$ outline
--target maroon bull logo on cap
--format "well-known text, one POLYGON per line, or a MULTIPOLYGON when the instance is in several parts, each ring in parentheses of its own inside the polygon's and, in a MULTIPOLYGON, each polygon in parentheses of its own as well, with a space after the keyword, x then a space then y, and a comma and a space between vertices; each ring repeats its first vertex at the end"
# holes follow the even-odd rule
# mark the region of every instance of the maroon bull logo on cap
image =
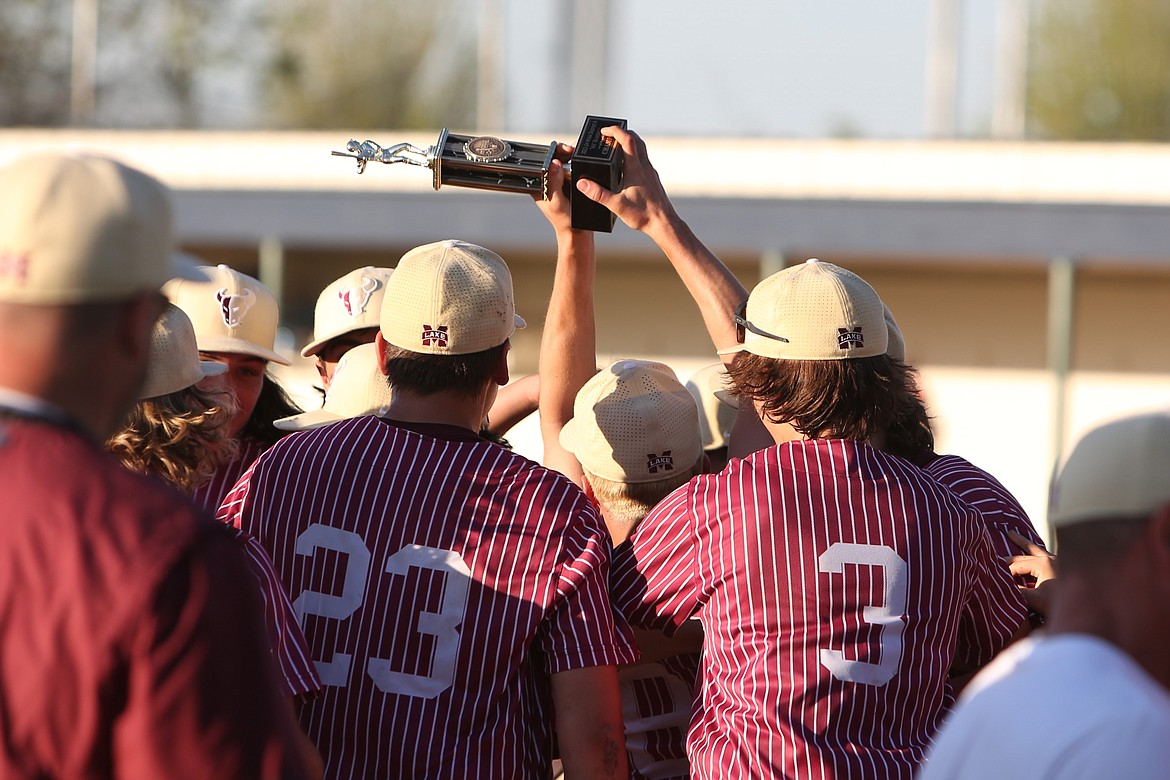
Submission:
POLYGON ((380 287, 380 283, 377 279, 362 275, 360 284, 338 291, 338 296, 345 310, 352 319, 363 313, 373 293, 380 287))
POLYGON ((240 293, 230 294, 225 287, 216 292, 216 300, 220 303, 222 319, 227 326, 233 328, 239 326, 247 313, 255 301, 256 296, 254 291, 246 288, 240 293))

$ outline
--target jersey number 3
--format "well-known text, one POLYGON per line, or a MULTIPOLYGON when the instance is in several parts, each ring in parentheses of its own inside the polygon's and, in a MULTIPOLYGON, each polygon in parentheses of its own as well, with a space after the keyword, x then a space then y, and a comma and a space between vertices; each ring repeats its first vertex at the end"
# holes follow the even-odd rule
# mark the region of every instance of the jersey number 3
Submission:
POLYGON ((820 650, 820 663, 836 678, 843 681, 882 687, 895 676, 902 652, 902 636, 905 624, 903 620, 907 608, 908 565, 892 548, 885 546, 837 542, 831 545, 818 559, 818 572, 830 574, 844 574, 846 565, 882 567, 884 575, 884 604, 863 607, 862 618, 866 622, 880 627, 880 661, 876 663, 847 659, 840 650, 820 650))
MULTIPOLYGON (((470 570, 456 552, 409 544, 388 557, 383 571, 389 575, 406 576, 412 567, 444 573, 446 579, 438 612, 422 612, 418 619, 418 631, 435 637, 435 648, 429 675, 421 675, 395 671, 388 659, 370 658, 365 671, 382 692, 432 699, 452 685, 460 640, 458 629, 465 613, 471 576, 470 570)), ((355 533, 320 524, 312 524, 297 538, 296 554, 312 557, 320 548, 346 555, 345 574, 341 595, 335 595, 306 590, 292 604, 301 622, 306 614, 340 620, 349 618, 363 603, 371 559, 371 555, 362 538, 355 533)), ((318 672, 325 685, 345 686, 349 679, 353 656, 337 652, 330 661, 314 661, 318 672)))

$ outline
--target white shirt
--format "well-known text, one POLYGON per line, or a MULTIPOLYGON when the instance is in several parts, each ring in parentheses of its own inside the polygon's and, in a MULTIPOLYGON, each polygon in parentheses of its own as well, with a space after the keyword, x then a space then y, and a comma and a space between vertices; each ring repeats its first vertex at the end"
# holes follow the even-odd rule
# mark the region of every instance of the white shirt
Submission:
POLYGON ((980 778, 1043 780, 1049 778, 1096 780, 1111 779, 1170 778, 1170 694, 1122 651, 1106 641, 1082 633, 1028 639, 1008 649, 973 680, 937 737, 917 780, 980 778))

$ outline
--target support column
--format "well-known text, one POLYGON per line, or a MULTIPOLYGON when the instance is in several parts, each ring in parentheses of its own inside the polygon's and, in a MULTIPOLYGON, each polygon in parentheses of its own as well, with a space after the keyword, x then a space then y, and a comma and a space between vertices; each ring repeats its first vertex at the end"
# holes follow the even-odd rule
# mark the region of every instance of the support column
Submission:
MULTIPOLYGON (((283 320, 287 316, 284 298, 285 258, 283 242, 275 236, 269 236, 262 239, 258 248, 258 279, 270 289, 275 298, 283 320)), ((285 353, 293 351, 295 346, 292 331, 282 324, 277 333, 277 351, 285 353)))
MULTIPOLYGON (((1071 257, 1057 257, 1051 259, 1048 266, 1048 326, 1047 335, 1048 369, 1050 374, 1051 398, 1049 426, 1050 448, 1053 459, 1052 475, 1056 473, 1066 443, 1068 381, 1071 369, 1075 311, 1076 261, 1071 257)), ((1052 539, 1050 522, 1045 535, 1047 539, 1052 539)))
MULTIPOLYGON (((775 248, 768 248, 763 251, 759 257, 758 264, 759 280, 762 280, 782 270, 787 267, 787 262, 782 250, 775 248)), ((755 285, 749 285, 749 291, 755 285)))

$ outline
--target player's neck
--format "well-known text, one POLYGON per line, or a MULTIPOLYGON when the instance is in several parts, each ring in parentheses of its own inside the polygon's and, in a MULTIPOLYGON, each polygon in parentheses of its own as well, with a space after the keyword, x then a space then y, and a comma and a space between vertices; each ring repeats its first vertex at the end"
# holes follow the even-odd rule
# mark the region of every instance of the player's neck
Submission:
POLYGON ((451 425, 478 432, 484 416, 484 399, 482 395, 471 397, 461 394, 447 391, 424 395, 392 391, 392 400, 382 416, 388 419, 407 422, 451 425))
POLYGON ((1115 582, 1105 578, 1083 578, 1067 575, 1060 581, 1060 589, 1046 626, 1049 633, 1054 635, 1076 633, 1095 636, 1118 647, 1170 691, 1170 652, 1164 627, 1170 610, 1160 599, 1148 593, 1149 584, 1140 584, 1140 578, 1126 579, 1125 566, 1121 566, 1115 582))

